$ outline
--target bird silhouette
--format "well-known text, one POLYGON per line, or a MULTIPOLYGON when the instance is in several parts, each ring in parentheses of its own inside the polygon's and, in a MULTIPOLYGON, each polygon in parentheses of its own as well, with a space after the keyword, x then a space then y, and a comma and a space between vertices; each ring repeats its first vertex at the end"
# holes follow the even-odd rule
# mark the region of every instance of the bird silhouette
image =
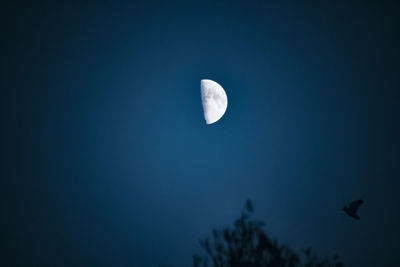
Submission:
POLYGON ((357 220, 361 219, 360 218, 356 213, 358 209, 364 202, 365 201, 361 200, 362 199, 354 201, 347 206, 343 207, 343 211, 351 217, 357 220))

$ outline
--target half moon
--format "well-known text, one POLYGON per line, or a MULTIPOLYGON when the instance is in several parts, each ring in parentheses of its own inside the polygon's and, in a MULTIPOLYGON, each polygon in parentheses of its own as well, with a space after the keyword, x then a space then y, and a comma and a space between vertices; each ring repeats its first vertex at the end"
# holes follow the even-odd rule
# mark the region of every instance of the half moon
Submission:
POLYGON ((201 96, 204 114, 205 119, 207 124, 212 124, 219 120, 224 114, 227 108, 228 101, 227 100, 227 96, 224 90, 221 85, 220 85, 214 81, 206 79, 201 79, 201 96))

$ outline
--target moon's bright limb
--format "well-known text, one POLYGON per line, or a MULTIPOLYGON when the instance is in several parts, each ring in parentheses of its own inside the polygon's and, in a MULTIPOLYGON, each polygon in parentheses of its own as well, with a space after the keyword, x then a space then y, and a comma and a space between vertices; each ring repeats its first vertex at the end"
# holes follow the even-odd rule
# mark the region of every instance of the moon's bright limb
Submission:
POLYGON ((227 108, 227 96, 222 86, 215 82, 211 80, 205 79, 201 79, 201 95, 203 108, 204 112, 204 116, 207 124, 212 124, 219 120, 224 114, 227 108))

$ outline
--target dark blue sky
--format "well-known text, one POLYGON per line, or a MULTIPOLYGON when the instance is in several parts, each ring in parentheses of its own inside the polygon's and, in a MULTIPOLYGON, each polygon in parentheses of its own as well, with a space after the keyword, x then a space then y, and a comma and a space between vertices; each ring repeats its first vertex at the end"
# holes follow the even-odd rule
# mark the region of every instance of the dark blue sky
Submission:
POLYGON ((2 225, 2 266, 157 266, 161 265, 190 266, 192 254, 200 250, 198 240, 208 235, 213 227, 229 226, 239 214, 247 197, 254 200, 257 218, 265 220, 267 233, 296 249, 312 246, 321 255, 329 256, 338 253, 347 266, 398 266, 397 257, 399 246, 399 140, 399 7, 389 3, 353 4, 324 1, 300 4, 260 1, 224 2, 218 1, 139 3, 132 1, 89 4, 31 3, 6 3, 1 10, 2 68, 0 108, 2 125, 2 225), (200 79, 214 79, 225 88, 229 101, 226 115, 216 124, 205 125, 200 99, 200 79), (341 211, 342 206, 359 197, 367 202, 360 209, 361 221, 354 221, 341 211))

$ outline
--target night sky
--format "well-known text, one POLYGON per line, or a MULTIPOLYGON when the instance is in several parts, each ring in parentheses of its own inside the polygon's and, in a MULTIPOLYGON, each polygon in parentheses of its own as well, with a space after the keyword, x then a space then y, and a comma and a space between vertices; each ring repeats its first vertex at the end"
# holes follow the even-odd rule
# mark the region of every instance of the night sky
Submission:
POLYGON ((346 266, 398 266, 400 228, 400 183, 399 140, 400 8, 388 2, 350 4, 346 1, 314 1, 300 4, 260 1, 119 2, 115 1, 71 4, 67 1, 11 1, 2 5, 0 11, 1 41, 1 77, 0 81, 1 151, 1 266, 191 266, 193 253, 202 252, 198 240, 209 235, 213 226, 220 227, 232 225, 248 197, 255 203, 255 218, 266 221, 266 233, 298 251, 310 246, 322 257, 338 253, 346 266), (223 86, 228 96, 228 111, 216 124, 206 125, 201 105, 200 79, 212 79, 223 86), (360 221, 350 218, 340 209, 359 197, 366 201, 359 211, 360 221))

